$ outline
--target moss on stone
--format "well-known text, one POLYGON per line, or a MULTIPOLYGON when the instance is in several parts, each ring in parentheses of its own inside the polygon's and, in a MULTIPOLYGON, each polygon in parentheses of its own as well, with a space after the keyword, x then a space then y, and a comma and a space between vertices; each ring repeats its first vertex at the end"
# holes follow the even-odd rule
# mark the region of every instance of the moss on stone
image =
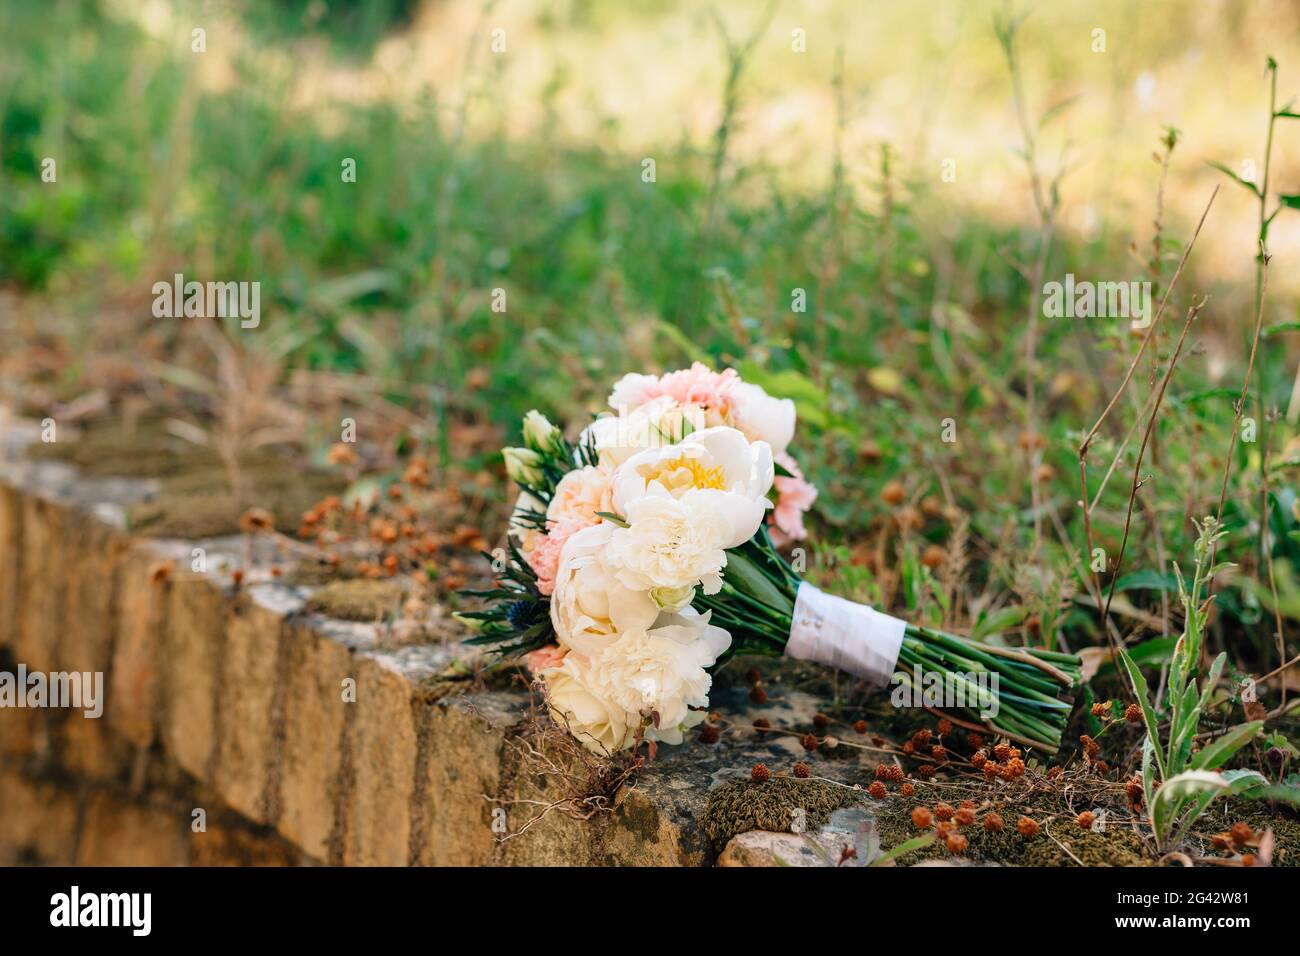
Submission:
POLYGON ((792 824, 798 819, 795 810, 804 810, 803 823, 806 831, 814 831, 826 823, 834 811, 859 801, 862 797, 853 790, 816 780, 778 777, 763 783, 743 781, 721 786, 710 794, 706 808, 699 823, 718 852, 737 834, 753 830, 792 832, 792 824))
MULTIPOLYGON (((1145 866, 1154 862, 1146 852, 1143 842, 1128 825, 1115 824, 1102 832, 1081 829, 1073 821, 1074 813, 1063 797, 1053 792, 1038 790, 1020 800, 1015 792, 997 791, 997 811, 1004 821, 1003 830, 988 832, 980 825, 986 811, 979 810, 977 824, 961 828, 969 843, 965 857, 975 861, 1030 866, 1077 866, 1070 853, 1089 866, 1145 866), (1031 817, 1050 828, 1052 837, 1042 832, 1033 837, 1023 837, 1016 828, 1016 823, 1022 815, 1031 817), (1068 854, 1055 840, 1069 847, 1068 854)), ((877 811, 877 823, 883 846, 888 849, 920 834, 911 819, 911 812, 918 804, 932 807, 941 800, 955 806, 972 797, 978 801, 995 794, 982 794, 967 787, 949 787, 934 785, 918 789, 919 793, 910 799, 895 794, 882 802, 877 811)), ((908 855, 908 863, 948 856, 948 851, 940 842, 908 855)))
POLYGON ((318 590, 307 601, 307 610, 342 620, 372 622, 382 620, 398 609, 404 592, 401 586, 394 581, 357 579, 331 582, 318 590))

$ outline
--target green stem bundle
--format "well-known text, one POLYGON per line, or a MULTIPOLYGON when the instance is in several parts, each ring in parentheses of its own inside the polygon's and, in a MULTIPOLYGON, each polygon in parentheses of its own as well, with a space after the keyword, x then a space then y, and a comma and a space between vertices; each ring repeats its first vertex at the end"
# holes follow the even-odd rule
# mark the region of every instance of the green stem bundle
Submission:
MULTIPOLYGON (((940 703, 954 690, 965 705, 940 710, 965 727, 982 729, 1046 752, 1057 751, 1073 704, 1058 696, 1081 683, 1081 661, 1076 655, 1030 648, 1008 648, 975 641, 916 625, 907 625, 897 661, 894 682, 910 688, 914 703, 937 691, 940 703)), ((797 592, 802 579, 778 553, 764 527, 749 542, 729 552, 722 591, 710 596, 699 595, 694 603, 698 610, 712 612, 712 621, 732 633, 731 652, 781 657, 790 635, 797 592)))

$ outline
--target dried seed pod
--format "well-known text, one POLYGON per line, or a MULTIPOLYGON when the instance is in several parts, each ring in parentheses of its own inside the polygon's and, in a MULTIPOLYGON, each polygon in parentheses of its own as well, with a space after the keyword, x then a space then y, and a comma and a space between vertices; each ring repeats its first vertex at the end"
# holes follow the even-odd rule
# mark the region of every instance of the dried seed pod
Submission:
POLYGON ((752 767, 751 774, 753 781, 762 783, 768 781, 771 777, 771 772, 765 764, 761 763, 757 763, 752 767))
POLYGON ((941 802, 935 805, 934 810, 935 816, 942 821, 947 821, 952 819, 954 814, 954 808, 945 802, 941 802))
POLYGON ((991 832, 996 832, 1002 830, 1004 822, 1000 815, 995 812, 990 812, 983 818, 983 826, 986 831, 991 832))
POLYGON ((966 852, 968 848, 968 838, 959 833, 952 833, 947 836, 946 841, 946 846, 950 853, 959 854, 966 852))
POLYGON ((1080 828, 1087 830, 1091 829, 1096 820, 1096 816, 1093 812, 1085 810, 1077 815, 1076 821, 1080 828))
POLYGON ((912 796, 914 793, 914 787, 912 783, 908 782, 904 782, 900 788, 900 793, 905 796, 912 796))
POLYGON ((901 482, 896 480, 886 483, 881 490, 881 499, 887 504, 891 506, 896 506, 901 504, 907 497, 906 489, 901 482))
POLYGON ((930 810, 923 806, 916 806, 912 812, 911 816, 913 823, 917 828, 924 829, 929 829, 933 824, 933 816, 930 810))
POLYGON ((976 818, 974 810, 966 807, 961 807, 956 810, 953 818, 956 823, 961 826, 967 826, 973 824, 976 818))
POLYGON ((1040 826, 1037 821, 1027 816, 1022 816, 1017 824, 1017 828, 1020 834, 1026 837, 1032 837, 1037 835, 1040 830, 1040 826))
POLYGON ((871 796, 877 799, 883 799, 888 794, 885 786, 881 781, 877 780, 872 783, 868 789, 871 796))
POLYGON ((1237 822, 1230 828, 1229 833, 1234 844, 1238 847, 1244 846, 1255 838, 1255 833, 1249 825, 1243 822, 1237 822))
POLYGON ((812 734, 807 734, 802 737, 800 742, 804 749, 810 752, 816 750, 819 744, 818 738, 812 734))
POLYGON ((703 743, 708 744, 716 743, 720 739, 721 733, 719 728, 712 724, 706 723, 701 726, 698 740, 703 743))
POLYGON ((948 554, 946 549, 941 546, 932 544, 926 547, 920 559, 923 566, 930 569, 937 569, 943 566, 948 560, 948 554))
POLYGON ((793 775, 797 778, 805 779, 811 777, 811 769, 806 763, 798 762, 793 765, 793 775))

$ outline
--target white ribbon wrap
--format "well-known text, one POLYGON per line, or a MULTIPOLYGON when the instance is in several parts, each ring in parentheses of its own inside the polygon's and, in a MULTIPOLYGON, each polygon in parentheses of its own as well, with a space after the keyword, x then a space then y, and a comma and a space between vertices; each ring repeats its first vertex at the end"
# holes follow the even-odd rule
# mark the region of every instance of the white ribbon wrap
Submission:
POLYGON ((866 605, 858 604, 826 593, 803 581, 797 591, 790 636, 784 654, 794 659, 813 661, 834 667, 880 686, 887 686, 894 671, 906 627, 905 621, 879 612, 866 605))

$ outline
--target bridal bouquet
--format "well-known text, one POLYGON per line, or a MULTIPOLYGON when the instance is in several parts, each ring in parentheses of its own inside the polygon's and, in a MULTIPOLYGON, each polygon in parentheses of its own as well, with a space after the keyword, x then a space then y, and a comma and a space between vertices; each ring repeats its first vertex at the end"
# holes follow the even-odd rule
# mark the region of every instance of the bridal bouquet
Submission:
POLYGON ((936 632, 820 591, 799 577, 777 549, 806 536, 802 518, 818 495, 787 450, 795 429, 795 405, 742 380, 734 370, 714 372, 700 364, 661 376, 626 374, 608 398, 612 413, 596 418, 573 444, 537 410, 523 419, 523 446, 503 449, 508 475, 522 488, 511 519, 508 555, 494 562, 496 586, 466 593, 487 599, 487 608, 458 615, 477 627, 469 643, 489 645, 501 655, 522 655, 544 684, 551 715, 591 750, 610 754, 645 740, 675 744, 706 717, 712 668, 735 652, 782 656, 825 663, 878 684, 904 685, 919 695, 938 684, 965 705, 949 709, 962 726, 985 729, 1042 750, 1056 751, 1071 705, 1057 695, 1079 681, 1079 658, 1049 651, 1008 649, 936 632))

